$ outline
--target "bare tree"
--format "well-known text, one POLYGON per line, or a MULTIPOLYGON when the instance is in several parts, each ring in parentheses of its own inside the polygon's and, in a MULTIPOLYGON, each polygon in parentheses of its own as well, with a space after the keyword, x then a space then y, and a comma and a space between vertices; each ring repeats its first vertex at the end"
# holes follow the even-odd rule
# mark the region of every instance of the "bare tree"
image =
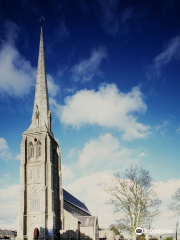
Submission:
POLYGON ((109 230, 112 230, 115 234, 116 235, 121 235, 122 237, 121 233, 121 230, 120 230, 118 225, 116 224, 112 224, 109 226, 109 230))
POLYGON ((135 229, 138 227, 147 227, 149 223, 149 219, 152 219, 159 214, 158 208, 161 202, 158 198, 154 190, 154 185, 150 176, 149 171, 139 167, 135 166, 130 167, 125 169, 124 173, 118 172, 114 174, 114 181, 109 184, 103 183, 101 184, 104 190, 111 195, 112 199, 108 202, 114 206, 115 212, 117 212, 122 216, 118 221, 119 229, 127 231, 131 233, 134 240, 136 239, 135 229))
POLYGON ((175 215, 179 215, 180 213, 180 188, 178 188, 172 196, 171 199, 172 199, 172 203, 170 205, 169 203, 169 207, 168 205, 169 209, 173 211, 175 215))

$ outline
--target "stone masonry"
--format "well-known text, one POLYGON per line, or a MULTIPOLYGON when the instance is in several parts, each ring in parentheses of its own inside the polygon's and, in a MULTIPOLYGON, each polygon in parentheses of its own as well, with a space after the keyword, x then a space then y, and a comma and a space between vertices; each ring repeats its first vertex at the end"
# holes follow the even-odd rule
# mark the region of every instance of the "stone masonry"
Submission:
POLYGON ((23 133, 23 137, 21 145, 21 155, 20 178, 20 195, 19 218, 19 226, 17 239, 22 240, 26 239, 31 240, 33 239, 34 229, 38 227, 39 233, 39 239, 52 239, 58 237, 62 222, 61 215, 61 211, 63 202, 62 197, 61 156, 59 145, 51 130, 51 113, 49 107, 46 72, 45 65, 43 39, 43 30, 41 26, 39 54, 35 96, 33 113, 32 118, 32 122, 29 128, 23 133))

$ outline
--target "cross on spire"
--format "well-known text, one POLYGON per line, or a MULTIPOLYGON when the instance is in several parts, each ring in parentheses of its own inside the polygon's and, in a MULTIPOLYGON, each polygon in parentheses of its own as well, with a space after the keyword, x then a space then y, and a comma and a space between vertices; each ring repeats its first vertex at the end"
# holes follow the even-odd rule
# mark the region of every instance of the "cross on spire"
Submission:
POLYGON ((41 23, 41 27, 42 25, 42 21, 43 23, 44 17, 42 15, 39 20, 41 23))

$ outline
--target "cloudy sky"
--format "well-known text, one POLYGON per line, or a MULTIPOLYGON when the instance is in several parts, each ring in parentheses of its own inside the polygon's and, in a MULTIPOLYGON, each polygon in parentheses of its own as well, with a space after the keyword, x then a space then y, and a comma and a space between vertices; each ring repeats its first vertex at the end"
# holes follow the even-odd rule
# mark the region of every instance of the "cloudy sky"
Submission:
POLYGON ((174 229, 177 220, 167 208, 172 194, 180 185, 180 96, 179 92, 180 88, 179 80, 180 72, 180 17, 179 12, 180 4, 178 0, 141 1, 135 0, 96 0, 92 1, 86 0, 37 1, 33 0, 0 0, 0 7, 0 228, 16 228, 18 205, 20 155, 20 146, 23 132, 30 126, 32 115, 40 33, 40 16, 44 15, 44 38, 46 67, 48 79, 49 97, 53 120, 52 125, 54 134, 59 141, 62 154, 63 187, 86 204, 92 214, 98 214, 100 227, 107 227, 118 219, 118 215, 113 215, 113 207, 106 204, 109 197, 98 185, 103 181, 111 181, 114 172, 123 169, 131 164, 136 164, 149 170, 151 175, 156 183, 156 190, 159 197, 162 201, 161 216, 154 221, 153 228, 159 228, 174 229))

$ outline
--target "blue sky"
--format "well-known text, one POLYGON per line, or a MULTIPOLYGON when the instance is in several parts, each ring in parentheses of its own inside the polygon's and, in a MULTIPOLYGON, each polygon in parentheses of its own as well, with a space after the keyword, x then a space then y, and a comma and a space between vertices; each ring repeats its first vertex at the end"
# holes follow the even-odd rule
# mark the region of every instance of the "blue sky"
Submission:
POLYGON ((114 171, 123 169, 131 164, 137 164, 148 169, 157 185, 157 192, 163 203, 161 208, 162 214, 154 223, 154 227, 173 228, 177 219, 166 209, 172 194, 180 185, 179 163, 180 153, 180 113, 179 109, 180 97, 179 93, 180 59, 180 33, 179 26, 180 18, 179 14, 180 2, 176 0, 154 1, 139 1, 97 0, 93 1, 83 0, 49 1, 1 0, 0 5, 0 184, 0 228, 16 228, 16 222, 18 207, 20 152, 20 146, 23 132, 30 126, 32 115, 40 32, 40 24, 39 19, 42 14, 45 18, 43 24, 46 67, 48 82, 49 96, 53 122, 52 126, 54 134, 59 141, 62 155, 63 185, 66 189, 86 204, 92 214, 98 214, 100 226, 108 226, 119 217, 114 215, 112 207, 105 204, 109 197, 99 188, 98 183, 105 180, 110 181, 114 171))

